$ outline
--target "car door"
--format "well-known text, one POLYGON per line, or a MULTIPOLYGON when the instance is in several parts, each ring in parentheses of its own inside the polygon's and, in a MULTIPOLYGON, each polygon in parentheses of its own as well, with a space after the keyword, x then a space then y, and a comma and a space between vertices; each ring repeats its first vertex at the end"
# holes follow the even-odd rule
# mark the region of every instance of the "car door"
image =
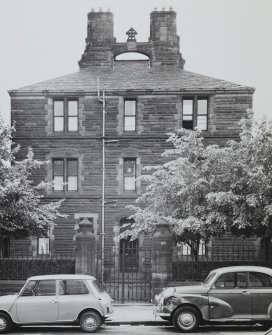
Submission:
POLYGON ((72 321, 76 320, 80 312, 86 308, 92 308, 100 310, 100 306, 98 301, 96 297, 89 290, 84 280, 76 279, 70 279, 66 280, 59 280, 58 294, 59 306, 59 320, 64 321, 72 321))
POLYGON ((248 279, 247 272, 232 272, 220 275, 208 293, 209 299, 209 311, 210 319, 251 319, 251 301, 250 292, 248 288, 248 279))
POLYGON ((16 303, 17 319, 20 323, 32 323, 49 322, 53 322, 58 320, 58 302, 56 294, 56 280, 40 280, 38 281, 32 281, 28 282, 24 290, 21 294, 16 303))
POLYGON ((271 318, 272 310, 272 277, 267 274, 259 272, 249 272, 249 288, 251 297, 252 305, 252 316, 254 320, 271 318))

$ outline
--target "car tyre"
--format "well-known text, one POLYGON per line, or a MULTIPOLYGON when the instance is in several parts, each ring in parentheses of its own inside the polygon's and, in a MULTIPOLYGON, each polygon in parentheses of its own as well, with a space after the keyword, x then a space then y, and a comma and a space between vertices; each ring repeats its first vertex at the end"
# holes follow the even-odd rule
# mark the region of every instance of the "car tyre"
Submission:
POLYGON ((10 331, 12 327, 13 323, 12 325, 12 321, 11 319, 6 313, 0 312, 0 334, 6 333, 10 331))
POLYGON ((177 330, 184 332, 191 332, 195 331, 198 327, 200 323, 200 318, 201 320, 199 313, 195 308, 188 306, 183 306, 185 307, 181 307, 176 310, 173 316, 173 324, 177 330))
POLYGON ((94 332, 99 329, 102 323, 102 321, 101 316, 96 312, 92 311, 88 311, 86 312, 85 312, 80 316, 79 321, 80 328, 85 332, 89 332, 90 333, 94 332))

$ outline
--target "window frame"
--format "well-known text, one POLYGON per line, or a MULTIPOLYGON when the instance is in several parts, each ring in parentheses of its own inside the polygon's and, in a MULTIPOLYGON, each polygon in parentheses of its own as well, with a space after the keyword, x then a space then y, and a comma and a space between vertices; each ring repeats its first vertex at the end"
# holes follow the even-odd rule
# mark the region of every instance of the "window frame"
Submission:
POLYGON ((136 192, 137 187, 136 183, 137 173, 137 158, 135 157, 124 157, 123 160, 123 192, 136 192), (134 162, 134 189, 126 189, 126 177, 128 177, 125 172, 125 162, 128 161, 134 162))
POLYGON ((132 132, 136 132, 137 130, 137 99, 135 98, 124 98, 124 103, 123 120, 123 131, 126 133, 132 132), (134 101, 135 103, 135 111, 134 115, 127 115, 126 112, 126 102, 128 101, 134 101), (126 120, 128 120, 129 119, 134 119, 134 129, 126 129, 126 120))
POLYGON ((51 248, 50 237, 48 236, 46 237, 37 237, 37 255, 39 256, 41 256, 46 255, 44 256, 50 255, 51 248), (42 239, 47 239, 48 241, 48 249, 45 249, 46 252, 44 253, 45 252, 40 252, 41 248, 40 250, 40 240, 42 239))
POLYGON ((58 97, 53 99, 53 132, 57 134, 67 133, 71 134, 74 133, 78 133, 79 129, 79 102, 78 98, 74 97, 58 97), (56 116, 55 113, 55 102, 63 102, 63 115, 61 116, 56 116), (72 101, 76 101, 77 103, 77 111, 76 115, 69 115, 69 102, 72 101), (69 122, 72 118, 76 118, 76 130, 70 130, 69 127, 69 122), (56 121, 57 118, 62 118, 62 130, 57 130, 55 129, 56 121))
POLYGON ((198 130, 204 131, 208 131, 209 129, 209 123, 208 125, 209 115, 210 98, 209 96, 205 96, 199 95, 201 96, 193 95, 189 95, 187 96, 183 96, 182 99, 182 128, 189 130, 194 130, 198 125, 198 117, 205 117, 206 119, 206 128, 204 129, 200 129, 198 130), (183 122, 187 120, 184 120, 184 116, 188 116, 191 115, 191 114, 186 113, 185 115, 184 112, 184 101, 188 101, 188 100, 192 101, 192 121, 192 128, 186 127, 185 128, 183 122), (206 113, 198 113, 198 101, 202 101, 201 100, 207 101, 207 108, 206 113))
POLYGON ((79 160, 77 157, 65 158, 56 157, 52 158, 52 178, 53 184, 52 188, 53 192, 60 192, 64 193, 69 192, 78 192, 79 190, 79 160), (54 167, 54 162, 57 161, 62 161, 63 163, 63 185, 62 190, 56 190, 54 187, 54 180, 55 176, 54 167), (77 179, 76 186, 76 190, 71 190, 69 189, 68 176, 69 178, 68 171, 68 167, 69 161, 76 161, 77 163, 77 170, 76 181, 77 179))

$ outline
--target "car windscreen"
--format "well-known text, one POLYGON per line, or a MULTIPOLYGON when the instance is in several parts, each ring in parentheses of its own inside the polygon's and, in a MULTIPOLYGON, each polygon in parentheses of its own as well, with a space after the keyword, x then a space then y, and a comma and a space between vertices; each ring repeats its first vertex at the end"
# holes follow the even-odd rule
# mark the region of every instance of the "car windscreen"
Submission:
POLYGON ((210 273, 209 273, 205 280, 204 279, 203 285, 210 285, 216 275, 216 273, 214 272, 210 273))

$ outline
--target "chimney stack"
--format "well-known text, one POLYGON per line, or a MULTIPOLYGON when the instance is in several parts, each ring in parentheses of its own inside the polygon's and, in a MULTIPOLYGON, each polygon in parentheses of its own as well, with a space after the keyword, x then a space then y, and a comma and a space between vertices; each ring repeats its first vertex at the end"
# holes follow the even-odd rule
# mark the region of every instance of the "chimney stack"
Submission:
POLYGON ((185 62, 180 53, 179 46, 179 36, 177 36, 176 19, 176 12, 171 8, 167 11, 163 7, 161 11, 154 10, 150 15, 150 42, 153 43, 154 52, 153 65, 179 65, 182 69, 185 62))
POLYGON ((92 65, 95 66, 112 66, 112 57, 111 46, 114 42, 113 31, 113 15, 110 11, 104 12, 101 7, 97 13, 94 9, 88 14, 88 23, 87 30, 86 47, 84 52, 79 63, 80 68, 85 68, 92 65))

